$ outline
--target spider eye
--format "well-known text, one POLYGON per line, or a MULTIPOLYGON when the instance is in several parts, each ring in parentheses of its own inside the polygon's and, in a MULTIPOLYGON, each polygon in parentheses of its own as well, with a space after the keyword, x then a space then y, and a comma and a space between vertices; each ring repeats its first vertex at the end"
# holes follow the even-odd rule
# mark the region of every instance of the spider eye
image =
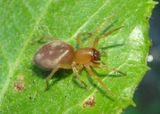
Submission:
POLYGON ((100 55, 99 51, 98 51, 94 49, 93 52, 93 59, 97 61, 98 60, 100 60, 100 55))

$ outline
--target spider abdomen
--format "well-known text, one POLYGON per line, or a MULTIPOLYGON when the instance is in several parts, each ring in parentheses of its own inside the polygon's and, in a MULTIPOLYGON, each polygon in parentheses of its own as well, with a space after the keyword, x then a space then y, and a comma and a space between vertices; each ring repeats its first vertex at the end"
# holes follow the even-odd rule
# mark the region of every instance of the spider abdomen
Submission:
POLYGON ((41 47, 38 51, 34 56, 34 63, 39 67, 42 69, 50 71, 50 70, 55 69, 53 68, 57 67, 57 65, 61 64, 65 65, 70 64, 72 64, 74 55, 74 49, 68 44, 64 42, 60 41, 56 40, 58 41, 51 42, 41 47))

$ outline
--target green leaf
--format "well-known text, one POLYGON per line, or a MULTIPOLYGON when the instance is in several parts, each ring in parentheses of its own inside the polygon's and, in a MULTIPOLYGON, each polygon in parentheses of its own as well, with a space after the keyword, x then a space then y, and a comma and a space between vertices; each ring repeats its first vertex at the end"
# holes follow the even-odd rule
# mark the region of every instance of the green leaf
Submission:
POLYGON ((13 0, 11 1, 1 0, 0 15, 1 13, 0 28, 0 92, 0 113, 7 114, 11 113, 20 114, 30 113, 34 114, 37 113, 72 114, 98 114, 103 113, 112 114, 119 114, 128 106, 134 104, 132 98, 135 90, 148 68, 146 64, 146 60, 149 49, 150 43, 148 36, 148 21, 155 3, 151 0, 126 0, 128 1, 120 0, 33 0, 13 0), (105 89, 95 81, 91 79, 85 71, 81 74, 82 79, 87 83, 89 89, 83 89, 78 84, 73 82, 73 76, 72 72, 65 70, 57 72, 52 85, 48 91, 44 93, 45 83, 45 77, 49 74, 41 70, 34 66, 32 62, 33 56, 37 49, 43 45, 43 41, 49 37, 52 39, 59 38, 59 40, 63 40, 76 47, 75 35, 80 32, 92 32, 108 17, 115 13, 115 15, 107 26, 113 28, 121 26, 125 26, 122 29, 106 38, 105 40, 101 40, 99 44, 99 48, 106 47, 107 56, 102 56, 102 61, 106 63, 109 67, 118 69, 128 75, 119 77, 116 73, 108 71, 105 76, 103 70, 98 70, 100 77, 109 88, 114 95, 114 99, 110 99, 108 96, 113 97, 109 95, 104 94, 105 89), (87 105, 87 100, 94 100, 93 105, 87 105))

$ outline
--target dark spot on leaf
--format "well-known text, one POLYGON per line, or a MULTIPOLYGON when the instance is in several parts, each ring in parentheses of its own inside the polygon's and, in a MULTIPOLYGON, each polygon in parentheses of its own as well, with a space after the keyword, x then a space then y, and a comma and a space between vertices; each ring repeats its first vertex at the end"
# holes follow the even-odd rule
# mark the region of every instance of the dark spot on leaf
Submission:
POLYGON ((36 80, 33 80, 33 84, 36 84, 36 80))
POLYGON ((14 87, 15 85, 15 90, 18 91, 22 91, 25 87, 25 83, 21 82, 23 83, 19 82, 21 83, 15 83, 14 87))
POLYGON ((28 95, 29 100, 35 101, 34 100, 36 99, 37 95, 37 91, 35 91, 35 92, 28 95))
POLYGON ((91 107, 95 106, 96 101, 95 103, 95 97, 94 96, 90 96, 87 100, 84 101, 83 106, 84 108, 91 107))
POLYGON ((14 83, 14 88, 16 91, 20 91, 24 90, 25 86, 24 75, 20 74, 17 78, 14 83))
POLYGON ((32 100, 34 98, 31 96, 29 96, 29 99, 32 100))

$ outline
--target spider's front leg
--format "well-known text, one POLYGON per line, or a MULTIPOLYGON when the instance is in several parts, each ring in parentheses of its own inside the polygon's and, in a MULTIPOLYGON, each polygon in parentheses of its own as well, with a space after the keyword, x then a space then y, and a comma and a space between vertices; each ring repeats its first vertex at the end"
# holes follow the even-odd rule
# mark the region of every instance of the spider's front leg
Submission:
POLYGON ((77 43, 81 49, 83 46, 83 42, 82 44, 81 38, 87 36, 85 37, 90 37, 92 34, 93 33, 83 32, 82 33, 78 33, 76 37, 77 43))

